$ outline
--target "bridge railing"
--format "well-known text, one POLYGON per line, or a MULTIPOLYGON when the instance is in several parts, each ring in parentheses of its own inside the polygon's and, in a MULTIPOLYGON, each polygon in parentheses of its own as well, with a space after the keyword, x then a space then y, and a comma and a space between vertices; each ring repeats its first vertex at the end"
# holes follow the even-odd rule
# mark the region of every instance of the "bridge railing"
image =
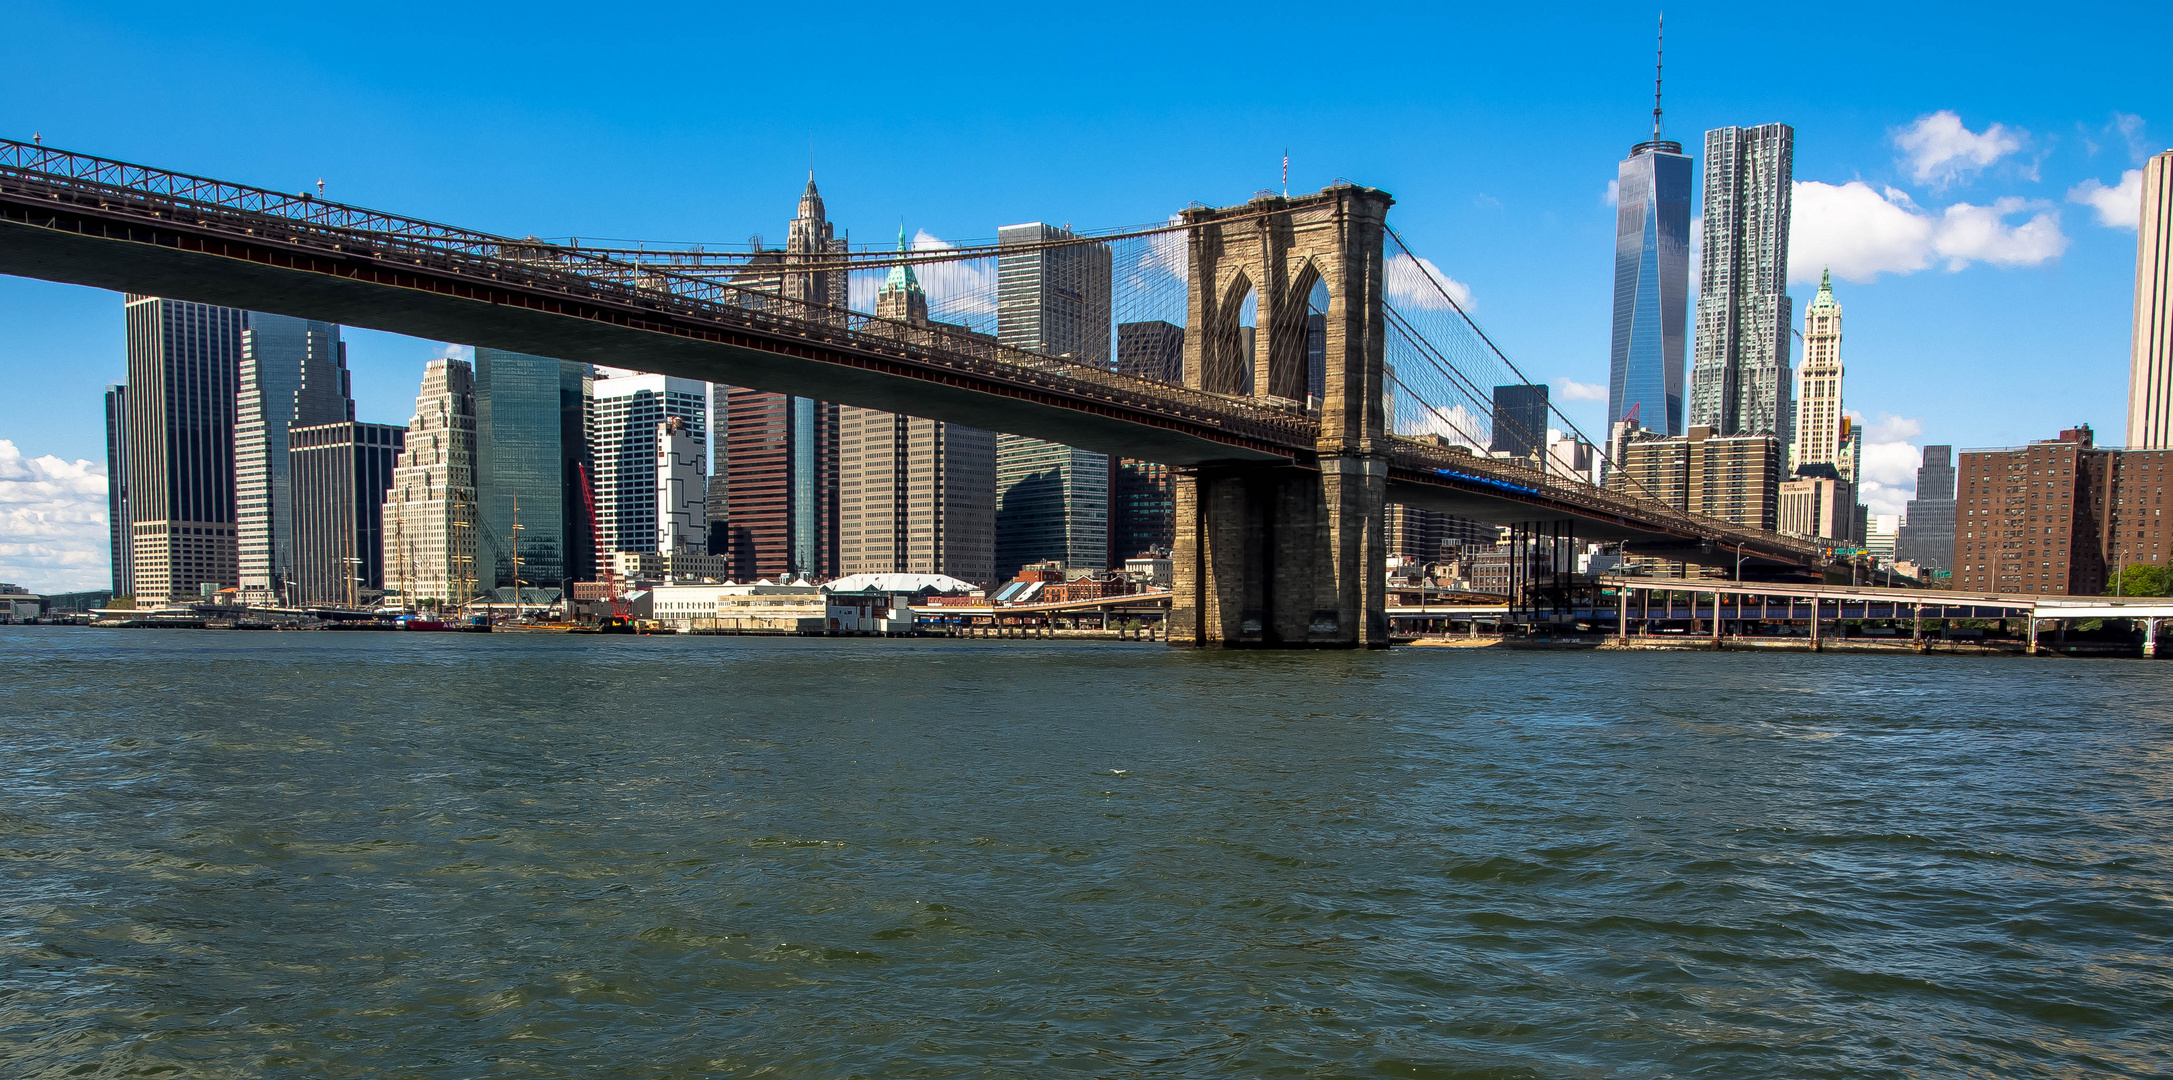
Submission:
POLYGON ((0 184, 42 198, 92 205, 109 213, 168 222, 349 258, 361 257, 782 336, 959 371, 1188 421, 1278 448, 1311 449, 1318 423, 1300 407, 1216 394, 1128 376, 1098 365, 1018 349, 972 331, 886 319, 697 276, 617 261, 574 247, 492 235, 340 204, 304 193, 289 194, 0 139, 0 184))
POLYGON ((1686 512, 1654 499, 1642 498, 1549 473, 1512 460, 1486 457, 1399 435, 1394 441, 1393 464, 1429 472, 1458 474, 1529 495, 1536 495, 1585 513, 1649 524, 1672 524, 1682 535, 1712 538, 1719 547, 1785 556, 1812 563, 1822 555, 1814 543, 1783 535, 1752 529, 1707 516, 1686 512))

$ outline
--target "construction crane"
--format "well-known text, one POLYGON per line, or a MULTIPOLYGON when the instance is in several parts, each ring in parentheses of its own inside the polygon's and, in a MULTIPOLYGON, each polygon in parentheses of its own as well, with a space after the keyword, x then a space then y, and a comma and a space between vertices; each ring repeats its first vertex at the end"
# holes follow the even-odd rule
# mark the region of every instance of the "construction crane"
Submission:
MULTIPOLYGON (((601 566, 603 560, 599 557, 598 566, 612 614, 602 625, 604 632, 632 632, 634 625, 631 609, 619 590, 617 573, 612 569, 601 566)), ((584 461, 577 466, 580 491, 590 523, 592 543, 600 543, 602 535, 596 509, 588 463, 584 461)))

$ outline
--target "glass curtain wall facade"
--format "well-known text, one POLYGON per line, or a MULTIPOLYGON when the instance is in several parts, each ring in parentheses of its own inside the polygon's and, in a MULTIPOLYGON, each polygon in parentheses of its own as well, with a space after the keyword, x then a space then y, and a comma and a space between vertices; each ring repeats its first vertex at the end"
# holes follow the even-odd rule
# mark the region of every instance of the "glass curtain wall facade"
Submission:
POLYGON ((250 603, 295 602, 287 585, 295 574, 288 430, 292 428, 336 423, 354 419, 350 377, 339 328, 333 324, 251 312, 243 340, 236 414, 235 451, 239 580, 242 598, 250 603))
POLYGON ((108 521, 112 596, 131 596, 133 588, 132 549, 129 543, 131 516, 128 498, 126 385, 108 385, 104 398, 108 463, 108 521))
POLYGON ((1793 128, 1779 123, 1747 128, 1725 127, 1706 132, 1700 289, 1697 307, 1689 425, 1709 427, 1721 437, 1773 435, 1785 448, 1793 442, 1792 303, 1786 291, 1791 200, 1793 128))
POLYGON ((1494 387, 1490 452, 1524 458, 1535 458, 1546 445, 1549 414, 1548 386, 1542 384, 1513 384, 1494 387))
POLYGON ((485 534, 476 554, 480 589, 514 585, 516 557, 520 562, 518 576, 523 586, 560 587, 594 572, 594 549, 578 488, 578 469, 586 463, 585 402, 593 376, 589 365, 478 347, 475 354, 478 527, 485 534))
POLYGON ((294 580, 301 604, 372 604, 385 588, 386 574, 383 510, 386 492, 391 489, 406 430, 399 426, 346 421, 329 424, 291 427, 287 433, 294 580))
POLYGON ((130 294, 124 300, 129 376, 126 392, 126 478, 132 595, 145 604, 200 599, 205 591, 234 587, 238 577, 233 454, 236 400, 243 334, 250 316, 243 310, 130 294))
POLYGON ((1618 167, 1618 210, 1608 416, 1609 431, 1624 417, 1635 417, 1642 427, 1667 435, 1682 435, 1689 251, 1693 177, 1691 160, 1676 142, 1657 140, 1637 145, 1618 167))
MULTIPOLYGON (((1109 459, 1106 455, 1005 433, 997 439, 996 575, 1007 580, 1027 563, 1061 559, 1069 568, 1101 570, 1108 568, 1109 459)), ((999 228, 997 337, 1006 346, 1110 368, 1112 252, 1102 243, 1046 247, 1036 245, 1073 238, 1068 230, 1038 222, 999 228)))

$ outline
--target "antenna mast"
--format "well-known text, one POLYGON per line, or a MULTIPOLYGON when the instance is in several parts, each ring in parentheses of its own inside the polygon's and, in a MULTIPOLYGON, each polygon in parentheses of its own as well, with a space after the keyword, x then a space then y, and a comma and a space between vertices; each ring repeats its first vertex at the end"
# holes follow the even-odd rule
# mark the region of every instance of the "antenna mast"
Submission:
POLYGON ((1662 110, 1661 103, 1662 75, 1664 68, 1664 11, 1659 16, 1656 40, 1655 106, 1653 112, 1653 130, 1652 141, 1656 143, 1662 140, 1662 110))

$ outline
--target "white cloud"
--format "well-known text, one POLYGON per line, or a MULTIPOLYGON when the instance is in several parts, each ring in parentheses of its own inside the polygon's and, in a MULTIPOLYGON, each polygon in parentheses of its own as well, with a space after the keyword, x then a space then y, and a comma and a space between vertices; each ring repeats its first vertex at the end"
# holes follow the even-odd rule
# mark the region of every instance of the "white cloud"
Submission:
POLYGON ((1554 381, 1553 395, 1560 399, 1570 401, 1602 401, 1607 399, 1607 386, 1585 383, 1565 378, 1559 378, 1554 381))
POLYGON ((1969 132, 1955 111, 1943 110, 1919 118, 1913 125, 1894 134, 1894 143, 1905 152, 1916 181, 1943 186, 1960 178, 1965 174, 1989 165, 2023 147, 2023 134, 1994 122, 1981 133, 1969 132))
POLYGON ((2108 227, 2134 229, 2138 227, 2141 198, 2141 169, 2132 169, 2124 171, 2117 186, 2107 186, 2092 177, 2068 191, 2068 202, 2089 205, 2096 213, 2100 224, 2108 227))
POLYGON ((1611 208, 1619 207, 1619 179, 1610 179, 1607 184, 1606 188, 1601 197, 1602 204, 1611 208))
MULTIPOLYGON (((937 321, 974 323, 975 317, 992 316, 996 309, 994 258, 978 258, 952 262, 926 262, 913 264, 913 272, 927 297, 930 317, 937 321)), ((855 310, 873 312, 878 292, 890 271, 889 266, 852 272, 849 276, 849 306, 855 310)), ((950 250, 957 247, 923 230, 917 231, 910 244, 911 250, 924 252, 950 250)))
POLYGON ((1399 253, 1388 259, 1385 267, 1386 285, 1389 298, 1419 309, 1446 310, 1452 306, 1442 293, 1454 299, 1456 305, 1468 312, 1474 308, 1470 287, 1443 272, 1429 260, 1399 253))
POLYGON ((1901 514, 1914 496, 1916 471, 1921 463, 1921 448, 1909 441, 1921 437, 1923 426, 1919 419, 1882 414, 1878 420, 1867 423, 1860 414, 1851 409, 1847 414, 1863 428, 1864 444, 1859 500, 1874 514, 1901 514))
POLYGON ((2004 267, 2037 265, 2060 256, 2069 242, 2060 229, 2059 211, 2048 204, 2008 196, 1986 206, 1958 202, 1934 214, 1921 208, 1905 193, 1889 187, 1883 193, 1858 180, 1837 186, 1814 181, 1797 181, 1793 186, 1790 281, 1813 283, 1827 267, 1848 281, 1869 282, 1882 273, 1909 274, 1942 262, 1951 273, 1978 261, 2004 267), (2006 219, 2033 210, 2030 219, 2014 225, 2006 219))
POLYGON ((439 343, 438 357, 443 358, 461 360, 473 363, 475 349, 471 346, 447 343, 439 343))
POLYGON ((26 458, 12 441, 0 438, 0 579, 37 591, 73 591, 103 588, 110 583, 110 555, 106 508, 107 483, 104 464, 83 459, 70 462, 51 455, 26 458))

